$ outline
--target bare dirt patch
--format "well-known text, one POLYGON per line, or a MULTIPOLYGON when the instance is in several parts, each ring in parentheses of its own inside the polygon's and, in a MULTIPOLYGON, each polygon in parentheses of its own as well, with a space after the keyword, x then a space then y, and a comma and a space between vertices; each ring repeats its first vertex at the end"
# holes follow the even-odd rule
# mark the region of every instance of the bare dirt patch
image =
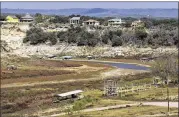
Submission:
POLYGON ((41 76, 53 76, 57 75, 70 74, 75 72, 64 70, 27 70, 19 69, 17 70, 12 71, 2 70, 1 80, 2 79, 9 79, 24 78, 31 78, 41 76))
POLYGON ((35 66, 39 66, 52 67, 79 67, 83 65, 79 64, 66 61, 52 60, 54 61, 50 60, 37 60, 33 61, 29 61, 28 63, 35 66))

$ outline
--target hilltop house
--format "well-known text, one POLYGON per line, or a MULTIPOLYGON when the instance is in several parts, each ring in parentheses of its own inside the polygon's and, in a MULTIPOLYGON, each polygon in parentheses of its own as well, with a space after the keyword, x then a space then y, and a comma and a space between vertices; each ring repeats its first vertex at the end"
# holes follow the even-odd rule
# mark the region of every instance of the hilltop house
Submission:
POLYGON ((80 17, 74 17, 70 19, 70 24, 75 24, 75 25, 80 23, 80 17))
POLYGON ((109 20, 108 21, 108 26, 118 26, 124 23, 126 23, 120 19, 111 19, 109 20))
POLYGON ((91 19, 86 21, 85 22, 84 20, 83 25, 91 25, 96 26, 100 25, 99 21, 91 19))
POLYGON ((144 25, 144 24, 140 19, 136 21, 134 21, 132 22, 131 27, 135 27, 133 28, 138 27, 143 27, 144 25))
POLYGON ((12 16, 8 15, 6 18, 6 21, 9 22, 19 22, 19 20, 16 16, 12 16))
POLYGON ((33 17, 31 16, 27 13, 24 17, 21 17, 20 21, 23 22, 32 22, 33 21, 33 17))

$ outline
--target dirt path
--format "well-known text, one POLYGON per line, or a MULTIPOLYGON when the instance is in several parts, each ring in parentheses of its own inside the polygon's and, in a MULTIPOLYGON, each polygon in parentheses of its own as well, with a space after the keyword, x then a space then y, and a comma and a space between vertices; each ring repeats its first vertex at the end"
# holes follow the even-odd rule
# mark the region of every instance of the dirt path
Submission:
MULTIPOLYGON (((139 102, 135 102, 137 103, 130 104, 126 104, 111 106, 103 107, 93 108, 81 110, 80 112, 86 112, 99 111, 112 109, 116 109, 129 106, 136 106, 140 104, 139 102)), ((145 105, 160 106, 164 107, 168 107, 168 106, 167 102, 144 102, 141 104, 145 105)), ((173 107, 178 108, 178 102, 170 102, 170 107, 173 107)), ((56 117, 61 116, 67 114, 65 113, 62 113, 58 114, 54 114, 49 117, 56 117)), ((48 117, 46 116, 41 116, 44 117, 48 117)))
MULTIPOLYGON (((137 116, 140 117, 166 117, 166 114, 156 114, 152 115, 147 115, 137 116)), ((169 114, 169 116, 173 116, 173 115, 177 116, 179 114, 176 113, 174 114, 169 114)))
MULTIPOLYGON (((142 104, 146 105, 150 105, 159 106, 168 107, 168 102, 145 102, 142 104)), ((170 107, 174 107, 178 108, 178 102, 170 102, 169 105, 170 107)))
MULTIPOLYGON (((134 106, 139 104, 140 103, 136 103, 134 104, 127 104, 119 105, 111 106, 103 107, 93 108, 81 110, 80 112, 86 112, 99 111, 105 110, 114 109, 125 107, 126 107, 126 105, 130 106, 134 106)), ((54 114, 50 116, 48 116, 49 117, 56 117, 61 116, 67 114, 65 113, 61 113, 59 114, 54 114)), ((47 116, 41 116, 43 117, 47 117, 47 116)))

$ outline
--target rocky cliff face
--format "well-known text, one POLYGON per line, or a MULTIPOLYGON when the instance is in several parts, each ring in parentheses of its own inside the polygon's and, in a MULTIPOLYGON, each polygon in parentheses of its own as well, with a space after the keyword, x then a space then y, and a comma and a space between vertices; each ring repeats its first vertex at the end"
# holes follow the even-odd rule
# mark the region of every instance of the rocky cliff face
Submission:
POLYGON ((13 51, 21 47, 22 43, 22 39, 25 37, 26 33, 25 33, 28 28, 29 28, 28 24, 23 24, 14 23, 10 24, 2 24, 1 27, 1 42, 4 42, 0 45, 2 45, 1 50, 2 50, 2 54, 5 54, 6 52, 13 53, 13 51))
POLYGON ((1 27, 1 40, 3 43, 1 48, 2 52, 2 55, 13 54, 20 56, 30 56, 34 55, 39 56, 44 56, 48 54, 61 55, 83 56, 94 55, 94 56, 107 57, 124 57, 131 58, 135 56, 141 56, 139 57, 146 56, 157 56, 161 54, 162 53, 173 53, 173 52, 177 53, 177 48, 175 47, 168 47, 170 48, 162 47, 156 49, 148 48, 127 47, 117 47, 105 46, 89 47, 85 46, 83 47, 79 47, 75 45, 68 45, 64 43, 58 44, 51 46, 47 44, 37 45, 33 46, 28 44, 23 44, 23 39, 26 35, 25 31, 26 32, 29 28, 29 24, 3 24, 1 27))

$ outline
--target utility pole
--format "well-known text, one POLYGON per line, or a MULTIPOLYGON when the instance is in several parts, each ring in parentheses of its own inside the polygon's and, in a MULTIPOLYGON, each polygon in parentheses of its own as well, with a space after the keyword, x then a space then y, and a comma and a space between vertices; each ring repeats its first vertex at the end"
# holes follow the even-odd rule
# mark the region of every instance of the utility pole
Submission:
POLYGON ((142 86, 141 88, 141 82, 140 82, 139 86, 140 90, 139 88, 140 96, 140 103, 142 106, 141 97, 141 90, 142 86))
POLYGON ((169 90, 167 85, 167 94, 168 106, 168 117, 170 112, 169 103, 169 90))

